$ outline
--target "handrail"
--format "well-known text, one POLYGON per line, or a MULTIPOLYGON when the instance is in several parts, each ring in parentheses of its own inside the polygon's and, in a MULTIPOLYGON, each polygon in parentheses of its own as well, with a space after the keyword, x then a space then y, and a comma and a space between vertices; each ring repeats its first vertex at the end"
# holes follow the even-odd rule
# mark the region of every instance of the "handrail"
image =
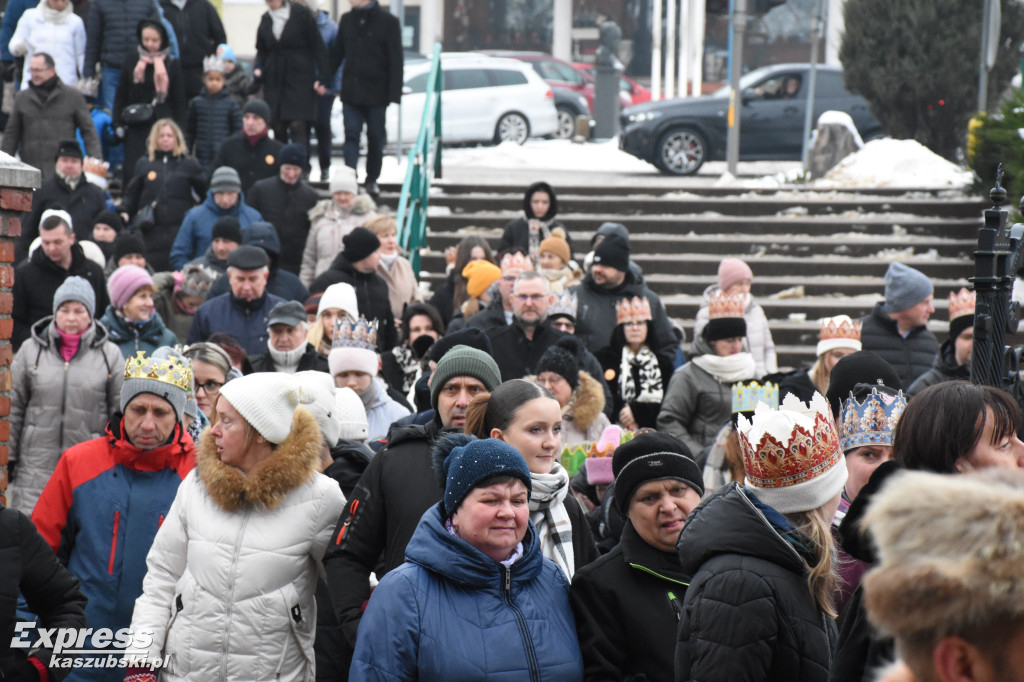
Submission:
POLYGON ((407 172, 404 179, 396 217, 398 228, 398 244, 408 255, 415 274, 420 272, 420 250, 426 243, 427 215, 430 188, 433 178, 441 178, 441 153, 442 145, 441 112, 442 72, 440 59, 441 47, 439 43, 435 43, 426 89, 422 119, 416 143, 409 151, 407 172))

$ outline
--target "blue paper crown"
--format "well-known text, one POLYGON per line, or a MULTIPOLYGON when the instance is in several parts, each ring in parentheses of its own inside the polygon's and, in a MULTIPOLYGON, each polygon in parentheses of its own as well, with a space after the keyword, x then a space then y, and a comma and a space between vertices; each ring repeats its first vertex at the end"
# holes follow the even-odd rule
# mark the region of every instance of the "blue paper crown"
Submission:
POLYGON ((377 320, 369 321, 363 317, 353 320, 346 315, 336 323, 332 343, 332 348, 355 348, 376 351, 377 343, 377 320))
POLYGON ((874 387, 872 391, 861 404, 851 393, 849 398, 844 401, 840 413, 839 428, 841 449, 845 452, 855 448, 870 445, 892 445, 894 428, 908 404, 901 390, 895 395, 880 392, 874 387))
POLYGON ((745 412, 753 412, 759 402, 764 403, 771 409, 779 409, 779 387, 776 383, 767 382, 763 385, 753 381, 747 384, 737 383, 732 385, 732 413, 745 412))

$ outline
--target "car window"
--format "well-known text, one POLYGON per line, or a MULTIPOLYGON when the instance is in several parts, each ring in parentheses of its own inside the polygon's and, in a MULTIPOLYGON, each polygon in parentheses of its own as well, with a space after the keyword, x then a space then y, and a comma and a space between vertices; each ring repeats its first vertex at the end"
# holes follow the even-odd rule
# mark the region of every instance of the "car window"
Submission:
POLYGON ((792 73, 782 73, 774 76, 753 87, 751 91, 755 99, 776 100, 795 99, 805 95, 801 91, 803 78, 799 75, 792 73))
POLYGON ((626 92, 633 93, 633 88, 631 83, 627 79, 622 78, 619 82, 619 86, 622 91, 626 92))
POLYGON ((816 78, 816 91, 815 98, 829 98, 850 96, 843 86, 841 73, 826 71, 818 71, 816 78))
POLYGON ((480 69, 460 69, 456 70, 449 70, 444 72, 444 90, 458 90, 489 87, 490 82, 484 70, 480 69))
POLYGON ((505 70, 489 69, 485 71, 491 85, 496 86, 503 86, 522 85, 528 82, 526 75, 520 71, 514 70, 505 70))
POLYGON ((533 63, 534 68, 543 79, 548 80, 552 80, 569 83, 578 86, 582 86, 584 81, 582 77, 576 70, 569 66, 559 62, 540 60, 533 63))
POLYGON ((405 82, 405 87, 409 88, 411 94, 424 93, 426 89, 426 85, 429 75, 427 72, 416 76, 405 82))

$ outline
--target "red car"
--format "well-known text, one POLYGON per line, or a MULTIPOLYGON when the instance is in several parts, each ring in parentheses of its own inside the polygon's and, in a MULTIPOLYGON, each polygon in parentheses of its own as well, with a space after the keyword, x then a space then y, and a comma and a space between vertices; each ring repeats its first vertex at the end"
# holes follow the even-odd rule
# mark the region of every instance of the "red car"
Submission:
MULTIPOLYGON (((651 91, 627 76, 623 75, 620 78, 620 91, 629 97, 627 102, 624 98, 623 106, 629 106, 643 103, 651 101, 652 97, 651 91)), ((584 63, 574 63, 573 66, 582 73, 589 83, 593 83, 596 77, 594 64, 584 63)))
POLYGON ((551 84, 568 88, 582 95, 586 98, 590 112, 593 113, 594 93, 594 85, 592 79, 588 80, 585 75, 571 63, 541 52, 501 50, 486 50, 480 52, 495 57, 512 58, 529 63, 537 74, 546 81, 551 84))

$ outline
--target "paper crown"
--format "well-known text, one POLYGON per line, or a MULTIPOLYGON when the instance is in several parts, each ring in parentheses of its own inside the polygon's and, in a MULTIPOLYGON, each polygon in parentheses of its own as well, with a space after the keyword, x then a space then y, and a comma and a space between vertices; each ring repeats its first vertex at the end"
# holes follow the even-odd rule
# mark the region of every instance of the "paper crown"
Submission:
POLYGON ((628 322, 641 321, 650 321, 653 319, 649 300, 645 297, 634 297, 631 299, 621 299, 615 304, 617 320, 617 324, 623 324, 628 322))
POLYGON ((517 252, 515 253, 509 253, 502 257, 500 266, 503 274, 513 272, 517 274, 526 271, 534 271, 534 266, 529 256, 517 252))
POLYGON ((377 320, 369 321, 362 316, 355 320, 344 315, 343 318, 336 323, 332 343, 332 348, 356 348, 376 352, 377 344, 377 320))
POLYGON ((737 430, 744 459, 745 476, 750 485, 765 490, 782 489, 814 481, 842 462, 843 454, 829 404, 819 393, 815 393, 809 404, 805 404, 789 392, 783 400, 779 411, 773 411, 763 403, 755 408, 754 422, 756 428, 741 414, 737 419, 737 430))
POLYGON ((710 295, 709 302, 709 319, 730 318, 741 318, 744 316, 745 296, 741 294, 729 295, 720 292, 716 292, 710 295))
POLYGON ((124 375, 124 380, 135 379, 151 379, 172 385, 188 393, 192 391, 193 376, 191 365, 175 357, 159 358, 147 358, 144 351, 137 351, 136 355, 126 360, 124 375))
POLYGON ((894 428, 908 404, 901 390, 895 395, 878 392, 877 388, 872 388, 871 394, 865 397, 863 403, 859 403, 851 393, 849 398, 842 403, 839 423, 840 445, 843 452, 866 445, 892 445, 894 428))
POLYGON ((577 304, 578 300, 576 294, 566 291, 561 294, 554 295, 553 302, 548 311, 548 318, 561 315, 565 316, 569 316, 575 319, 577 314, 577 304))
POLYGON ((203 67, 204 73, 211 71, 217 71, 221 73, 225 73, 225 65, 223 59, 215 55, 211 55, 203 59, 203 67))
POLYGON ((838 315, 838 316, 822 318, 819 322, 819 341, 829 341, 837 339, 860 340, 861 336, 861 323, 859 320, 855 321, 846 315, 838 315))
POLYGON ((769 381, 762 385, 755 381, 745 384, 741 381, 732 385, 732 413, 745 412, 750 412, 754 411, 758 403, 763 403, 772 409, 777 409, 779 404, 779 386, 769 381))
POLYGON ((949 318, 951 321, 959 317, 974 314, 976 302, 976 292, 963 288, 958 292, 951 292, 949 295, 949 318))

